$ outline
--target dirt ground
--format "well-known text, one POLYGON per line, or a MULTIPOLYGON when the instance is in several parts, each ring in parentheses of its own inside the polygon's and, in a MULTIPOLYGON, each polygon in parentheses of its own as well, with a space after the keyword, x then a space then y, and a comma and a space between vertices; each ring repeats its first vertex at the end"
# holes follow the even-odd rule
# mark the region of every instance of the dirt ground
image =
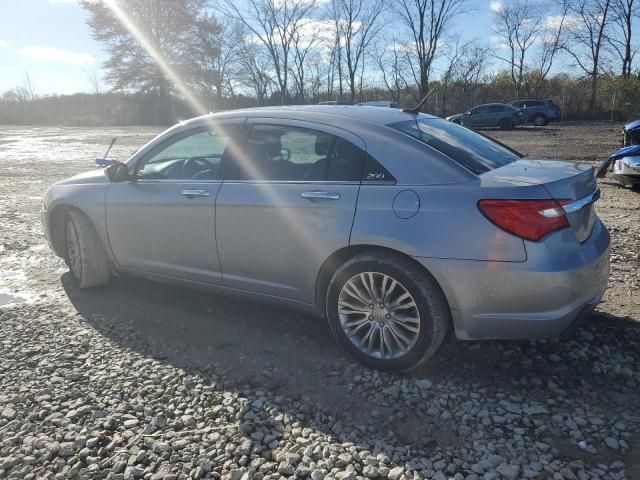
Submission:
MULTIPOLYGON (((443 470, 446 478, 508 478, 475 476, 479 460, 506 447, 499 439, 504 435, 500 411, 516 424, 514 441, 535 445, 537 457, 531 468, 520 462, 515 478, 640 478, 640 438, 638 434, 640 393, 640 194, 605 178, 600 182, 602 194, 596 210, 612 234, 611 279, 604 299, 583 329, 567 339, 532 342, 449 342, 432 363, 408 375, 382 375, 354 364, 336 347, 324 322, 285 310, 136 279, 118 278, 102 290, 86 292, 74 288, 63 261, 55 257, 44 244, 39 219, 42 197, 50 184, 93 167, 93 158, 102 156, 112 136, 119 137, 110 156, 122 160, 161 131, 157 128, 0 127, 0 386, 0 412, 6 404, 19 413, 30 405, 19 393, 31 388, 32 361, 39 356, 20 343, 50 332, 56 339, 77 330, 100 345, 106 341, 118 357, 101 358, 101 368, 127 378, 133 365, 148 359, 200 378, 219 377, 218 387, 251 400, 265 396, 303 427, 322 434, 333 450, 334 443, 372 449, 381 441, 404 453, 389 454, 390 462, 406 471, 404 478, 430 478, 443 470), (483 435, 477 433, 479 423, 463 418, 468 405, 486 401, 491 417, 483 435), (435 405, 418 406, 411 389, 420 381, 433 384, 435 405), (546 413, 525 415, 505 405, 506 401, 521 405, 538 402, 546 413), (569 418, 590 418, 591 426, 575 429, 569 418), (20 369, 22 377, 14 376, 8 364, 20 369), (551 471, 552 462, 560 463, 551 471)), ((563 123, 540 128, 526 127, 507 132, 490 130, 485 133, 532 157, 598 162, 619 146, 621 125, 606 123, 563 123)), ((0 455, 16 459, 14 443, 1 443, 14 430, 0 419, 0 455)), ((73 364, 73 353, 63 354, 66 345, 43 339, 47 353, 57 352, 66 368, 73 364)), ((82 459, 76 472, 93 479, 108 474, 82 459)), ((40 467, 66 474, 76 467, 46 458, 40 467)), ((242 465, 242 461, 227 463, 202 474, 217 478, 242 465)), ((150 474, 160 468, 161 459, 139 464, 150 474)), ((28 432, 56 436, 37 424, 28 432)), ((121 414, 130 407, 113 407, 121 414)))

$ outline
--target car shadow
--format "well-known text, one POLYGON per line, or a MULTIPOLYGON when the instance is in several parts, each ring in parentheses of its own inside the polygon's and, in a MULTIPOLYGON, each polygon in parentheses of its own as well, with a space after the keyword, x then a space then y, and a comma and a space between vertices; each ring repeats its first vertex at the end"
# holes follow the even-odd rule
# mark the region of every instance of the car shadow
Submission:
MULTIPOLYGON (((548 341, 500 341, 466 342, 450 339, 432 360, 410 373, 390 374, 370 370, 353 362, 336 345, 324 320, 275 307, 133 278, 116 278, 106 287, 90 291, 78 289, 67 272, 61 279, 66 294, 83 319, 100 333, 123 348, 185 370, 189 374, 208 382, 213 372, 224 377, 221 388, 238 392, 252 402, 252 390, 265 392, 258 401, 269 402, 282 395, 291 401, 273 403, 273 408, 293 416, 305 426, 332 436, 340 442, 349 442, 390 456, 399 450, 409 449, 415 457, 431 456, 448 448, 474 448, 471 434, 459 428, 459 419, 452 415, 468 402, 484 405, 491 411, 499 400, 507 398, 518 405, 538 405, 558 413, 572 414, 570 402, 558 401, 558 395, 577 400, 582 408, 595 410, 612 422, 626 415, 637 418, 640 405, 636 382, 630 381, 628 370, 602 371, 600 359, 612 355, 625 360, 637 380, 640 361, 640 327, 638 320, 595 313, 586 324, 566 338, 548 341), (297 405, 295 411, 285 411, 292 403, 297 405), (415 394, 418 383, 424 389, 415 394), (302 419, 299 408, 308 413, 302 419)), ((638 449, 634 446, 625 455, 609 450, 584 460, 596 463, 619 459, 638 462, 638 449)), ((584 453, 574 445, 558 434, 558 451, 568 459, 579 458, 584 453)), ((528 422, 526 413, 520 413, 524 425, 528 422)))

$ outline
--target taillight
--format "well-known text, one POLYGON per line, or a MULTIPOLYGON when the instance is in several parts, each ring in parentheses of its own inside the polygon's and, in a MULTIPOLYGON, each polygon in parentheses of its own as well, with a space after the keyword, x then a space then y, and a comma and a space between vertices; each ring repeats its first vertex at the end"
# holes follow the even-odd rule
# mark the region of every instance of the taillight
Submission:
POLYGON ((490 221, 503 230, 525 239, 536 241, 552 232, 569 226, 562 204, 568 203, 568 200, 521 200, 499 199, 488 199, 477 202, 479 209, 490 221))

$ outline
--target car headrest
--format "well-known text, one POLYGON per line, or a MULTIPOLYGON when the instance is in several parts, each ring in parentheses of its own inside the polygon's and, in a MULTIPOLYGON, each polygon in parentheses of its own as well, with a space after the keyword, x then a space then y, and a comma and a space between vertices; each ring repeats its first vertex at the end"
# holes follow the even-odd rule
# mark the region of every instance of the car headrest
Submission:
POLYGON ((331 144, 332 139, 330 135, 319 134, 316 138, 315 145, 315 151, 316 155, 325 156, 329 155, 329 151, 331 144))
POLYGON ((269 136, 264 138, 262 145, 265 153, 270 159, 279 155, 282 149, 282 144, 279 137, 269 136))

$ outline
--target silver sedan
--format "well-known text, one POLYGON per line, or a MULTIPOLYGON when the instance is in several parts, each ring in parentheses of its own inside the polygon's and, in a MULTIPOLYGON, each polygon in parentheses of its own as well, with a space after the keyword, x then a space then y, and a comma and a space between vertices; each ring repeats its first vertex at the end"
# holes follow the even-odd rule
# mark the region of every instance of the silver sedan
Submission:
POLYGON ((64 258, 80 288, 102 286, 117 272, 287 304, 326 317, 336 340, 355 358, 377 369, 408 370, 432 356, 451 330, 459 339, 524 339, 557 336, 600 301, 608 281, 610 236, 593 209, 599 194, 592 166, 567 162, 526 159, 513 150, 461 126, 431 116, 378 107, 318 106, 238 110, 196 118, 179 124, 162 133, 127 160, 59 182, 47 191, 42 216, 45 235, 56 254, 64 258))

